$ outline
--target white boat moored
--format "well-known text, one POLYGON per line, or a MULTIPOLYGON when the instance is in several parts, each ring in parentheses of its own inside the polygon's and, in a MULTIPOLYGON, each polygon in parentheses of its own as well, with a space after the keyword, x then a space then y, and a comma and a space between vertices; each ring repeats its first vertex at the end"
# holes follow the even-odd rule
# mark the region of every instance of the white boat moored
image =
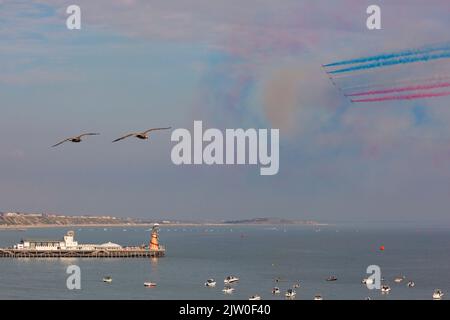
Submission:
POLYGON ((156 283, 152 282, 144 282, 144 286, 147 287, 156 287, 157 285, 156 283))
POLYGON ((227 284, 231 284, 239 281, 239 278, 235 276, 228 276, 224 279, 224 283, 227 284))
POLYGON ((226 294, 230 294, 234 292, 235 289, 231 287, 225 287, 222 291, 226 294))
POLYGON ((274 287, 272 290, 272 294, 276 295, 274 294, 280 294, 280 289, 278 287, 274 287))
POLYGON ((434 300, 441 300, 444 295, 444 294, 440 289, 436 289, 433 294, 432 296, 434 300))
POLYGON ((381 292, 384 294, 388 294, 391 290, 392 289, 388 286, 386 285, 382 285, 384 286, 381 286, 381 292))
POLYGON ((337 281, 337 277, 333 275, 331 276, 330 276, 325 280, 329 282, 336 281, 337 281))
POLYGON ((249 300, 254 301, 256 301, 261 300, 261 296, 257 295, 254 295, 250 297, 249 300))
POLYGON ((103 278, 103 282, 107 283, 111 283, 112 281, 112 277, 108 276, 107 276, 103 278))
POLYGON ((292 289, 288 289, 285 294, 286 298, 294 298, 296 295, 296 291, 292 289))
POLYGON ((205 282, 205 286, 208 287, 215 287, 216 285, 216 281, 213 279, 209 279, 205 282))

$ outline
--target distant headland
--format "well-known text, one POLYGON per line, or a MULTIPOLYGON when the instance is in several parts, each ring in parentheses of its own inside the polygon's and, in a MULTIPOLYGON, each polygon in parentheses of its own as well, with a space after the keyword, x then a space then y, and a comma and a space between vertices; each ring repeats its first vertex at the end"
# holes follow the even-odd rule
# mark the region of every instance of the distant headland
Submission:
POLYGON ((168 220, 162 220, 107 216, 84 215, 76 216, 56 214, 42 213, 0 212, 0 229, 42 228, 51 227, 59 227, 82 226, 98 227, 115 226, 119 227, 124 226, 150 226, 157 222, 162 226, 196 226, 207 225, 211 226, 216 225, 218 226, 223 225, 325 225, 316 221, 308 220, 291 220, 280 218, 258 218, 241 220, 211 221, 204 221, 168 220))
POLYGON ((322 223, 312 220, 295 220, 279 218, 252 218, 254 219, 233 220, 225 221, 222 223, 227 224, 242 224, 263 225, 324 225, 326 224, 322 223))

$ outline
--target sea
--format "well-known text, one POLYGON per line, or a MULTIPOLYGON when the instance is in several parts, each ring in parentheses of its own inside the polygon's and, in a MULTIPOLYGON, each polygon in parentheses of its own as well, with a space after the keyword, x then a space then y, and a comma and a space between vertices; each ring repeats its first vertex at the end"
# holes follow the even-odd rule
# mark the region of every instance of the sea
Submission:
MULTIPOLYGON (((97 259, 82 258, 28 259, 0 258, 0 299, 126 299, 137 300, 182 299, 245 300, 256 294, 267 300, 285 299, 284 292, 298 282, 296 300, 310 300, 319 293, 324 299, 362 300, 369 298, 374 300, 417 299, 431 300, 434 289, 439 288, 450 297, 450 227, 441 225, 421 225, 409 223, 337 223, 326 225, 282 225, 172 226, 162 226, 160 232, 160 241, 166 248, 166 256, 161 258, 97 259), (360 282, 368 276, 367 268, 372 265, 380 266, 383 283, 391 286, 390 294, 383 294, 377 289, 370 290, 360 282), (73 265, 79 266, 81 288, 71 290, 67 287, 68 267, 73 265), (232 294, 223 294, 224 278, 229 275, 234 275, 240 278, 232 294), (206 288, 204 282, 212 277, 217 283, 216 288, 206 288), (272 295, 272 287, 280 287, 281 295, 272 295), (146 288, 143 284, 150 281, 158 284, 153 288, 146 288), (394 278, 405 275, 405 280, 395 284, 394 278), (112 283, 105 283, 101 280, 106 276, 112 277, 112 283), (406 285, 411 279, 416 284, 412 289, 406 285), (335 276, 338 280, 330 282, 325 280, 330 276, 335 276)), ((109 241, 123 245, 140 245, 149 241, 150 231, 148 227, 75 227, 71 228, 55 228, 29 229, 25 231, 0 230, 0 247, 12 246, 23 238, 60 239, 69 230, 75 231, 75 238, 81 243, 104 243, 109 241)))

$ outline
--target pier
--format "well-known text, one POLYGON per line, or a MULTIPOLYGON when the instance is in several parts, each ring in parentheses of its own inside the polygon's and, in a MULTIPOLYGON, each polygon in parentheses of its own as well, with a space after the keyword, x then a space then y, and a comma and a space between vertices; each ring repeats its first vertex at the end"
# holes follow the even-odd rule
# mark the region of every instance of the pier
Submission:
POLYGON ((0 248, 0 258, 157 258, 165 256, 165 247, 159 244, 159 225, 155 224, 152 229, 151 233, 151 237, 148 245, 136 246, 123 246, 110 242, 99 244, 80 244, 74 239, 75 235, 74 231, 69 231, 61 240, 27 239, 22 239, 21 242, 9 248, 0 248))
POLYGON ((0 249, 0 258, 154 258, 163 257, 165 254, 165 249, 161 248, 158 250, 150 250, 138 248, 130 249, 125 248, 121 250, 58 250, 52 251, 40 250, 18 249, 0 249))

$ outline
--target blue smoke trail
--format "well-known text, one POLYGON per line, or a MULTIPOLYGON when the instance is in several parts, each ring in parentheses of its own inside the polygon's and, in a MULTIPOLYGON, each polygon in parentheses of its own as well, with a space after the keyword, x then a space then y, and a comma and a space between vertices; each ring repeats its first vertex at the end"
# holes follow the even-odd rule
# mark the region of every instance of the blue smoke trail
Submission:
POLYGON ((373 61, 386 60, 390 59, 422 54, 431 53, 436 51, 445 50, 450 50, 450 44, 446 44, 444 45, 434 46, 430 46, 419 49, 411 49, 400 51, 401 52, 383 54, 372 56, 359 58, 348 60, 341 61, 323 65, 325 67, 329 67, 343 65, 369 62, 373 61))
POLYGON ((420 56, 406 58, 402 58, 383 61, 373 63, 354 66, 352 67, 344 68, 328 72, 330 74, 336 74, 353 71, 370 69, 383 67, 401 64, 404 64, 416 62, 420 62, 433 60, 446 58, 450 58, 450 52, 445 52, 438 54, 428 54, 420 56))

